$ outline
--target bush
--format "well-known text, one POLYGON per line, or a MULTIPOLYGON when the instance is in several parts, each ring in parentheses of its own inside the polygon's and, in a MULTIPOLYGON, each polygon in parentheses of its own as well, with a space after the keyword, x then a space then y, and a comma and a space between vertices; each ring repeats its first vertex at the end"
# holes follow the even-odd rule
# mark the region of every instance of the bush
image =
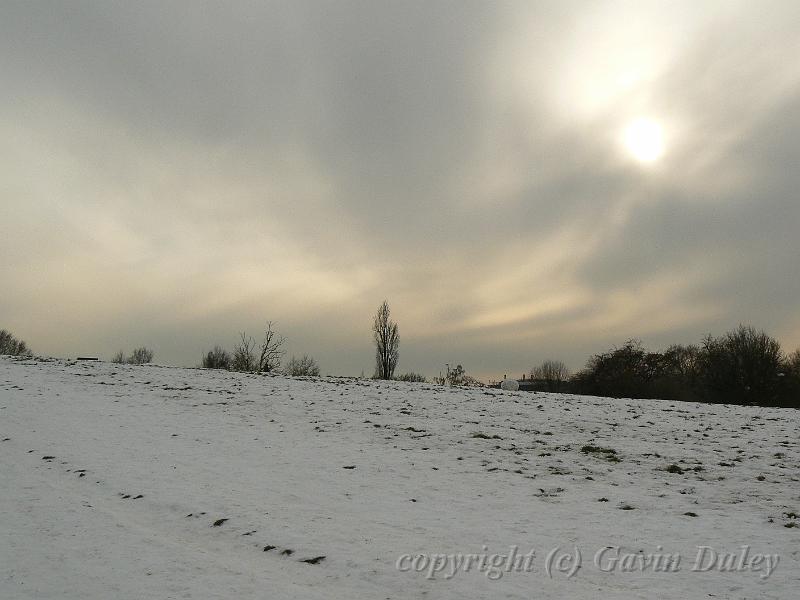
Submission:
POLYGON ((700 380, 702 370, 701 361, 701 348, 695 345, 681 345, 677 344, 669 347, 661 356, 659 372, 653 382, 652 389, 654 397, 686 401, 696 401, 701 399, 700 380))
POLYGON ((145 347, 141 347, 134 350, 132 354, 127 360, 128 364, 140 365, 144 364, 149 363, 153 360, 154 355, 153 351, 145 347))
POLYGON ((419 382, 424 383, 428 381, 425 376, 419 373, 409 372, 410 373, 402 374, 394 378, 398 381, 409 382, 419 382))
POLYGON ((285 374, 291 376, 320 376, 320 370, 315 360, 311 357, 304 354, 301 358, 297 358, 294 356, 288 361, 285 367, 285 374))
POLYGON ((153 360, 154 352, 146 347, 141 347, 134 350, 131 355, 126 358, 123 351, 120 351, 112 357, 111 362, 117 364, 126 364, 140 365, 149 363, 153 360))
POLYGON ((704 390, 709 401, 720 403, 749 404, 770 404, 778 400, 781 385, 780 376, 784 362, 779 342, 763 332, 748 326, 740 325, 737 329, 720 338, 707 337, 703 344, 702 363, 704 390))
POLYGON ((24 341, 19 340, 6 330, 0 330, 0 355, 7 355, 28 357, 32 356, 32 352, 24 341))
POLYGON ((460 386, 477 387, 484 387, 484 384, 475 378, 467 374, 462 365, 458 364, 455 368, 451 368, 447 364, 445 374, 433 378, 433 383, 441 385, 446 385, 452 387, 460 386))
POLYGON ((245 372, 252 372, 256 369, 255 342, 252 338, 247 336, 243 331, 240 335, 240 341, 234 349, 233 357, 231 361, 230 369, 234 371, 245 372))
POLYGON ((798 349, 785 360, 782 369, 782 379, 781 400, 780 404, 784 406, 800 407, 800 349, 798 349))
POLYGON ((654 365, 657 361, 657 356, 647 352, 639 340, 631 339, 622 346, 605 353, 596 355, 589 359, 585 368, 575 376, 575 383, 581 392, 600 396, 621 397, 648 397, 648 384, 654 365))
POLYGON ((219 346, 214 346, 213 350, 205 354, 202 358, 202 368, 231 370, 231 357, 229 353, 219 346))
POLYGON ((468 387, 485 387, 485 384, 476 378, 472 376, 465 374, 462 378, 462 380, 460 385, 468 387))

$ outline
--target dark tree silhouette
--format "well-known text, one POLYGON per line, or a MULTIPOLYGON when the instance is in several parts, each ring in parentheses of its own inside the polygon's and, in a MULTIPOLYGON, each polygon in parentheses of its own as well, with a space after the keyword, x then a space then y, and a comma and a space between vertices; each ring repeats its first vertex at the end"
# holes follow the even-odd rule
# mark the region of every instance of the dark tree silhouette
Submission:
POLYGON ((202 359, 202 368, 219 369, 229 370, 231 366, 231 358, 228 352, 221 347, 216 345, 213 350, 205 354, 202 359))
POLYGON ((254 353, 255 343, 252 337, 247 336, 246 332, 240 332, 240 342, 235 346, 230 368, 234 371, 245 372, 251 372, 255 370, 256 362, 256 358, 254 353))
POLYGON ((270 372, 279 368, 283 356, 286 352, 282 348, 286 340, 273 329, 273 322, 269 321, 261 344, 257 367, 257 372, 270 372))
POLYGON ((399 336, 397 324, 391 320, 388 302, 384 301, 374 316, 373 327, 374 340, 376 347, 376 363, 375 378, 388 380, 392 378, 399 358, 399 336))
POLYGON ((3 329, 4 330, 0 330, 0 355, 31 356, 32 352, 27 346, 25 342, 16 338, 9 332, 3 329))
POLYGON ((720 338, 707 337, 703 345, 703 377, 709 401, 742 404, 770 404, 778 398, 781 384, 780 379, 784 361, 779 342, 764 332, 741 324, 737 329, 720 338))
POLYGON ((561 391, 571 375, 569 370, 564 362, 559 360, 545 360, 542 364, 531 369, 530 374, 530 379, 542 382, 546 391, 561 391))

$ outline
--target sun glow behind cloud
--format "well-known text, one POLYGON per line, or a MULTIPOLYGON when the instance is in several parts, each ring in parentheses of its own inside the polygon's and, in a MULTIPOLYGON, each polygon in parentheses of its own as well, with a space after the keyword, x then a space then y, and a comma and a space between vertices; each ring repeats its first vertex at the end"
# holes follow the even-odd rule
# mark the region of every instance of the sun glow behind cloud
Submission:
POLYGON ((665 150, 663 128, 657 121, 647 118, 637 118, 627 125, 624 131, 624 143, 627 150, 633 158, 642 163, 651 163, 661 158, 665 150))
POLYGON ((774 235, 797 222, 793 199, 797 119, 793 115, 798 63, 780 59, 799 49, 789 3, 777 13, 711 0, 701 3, 608 2, 579 8, 568 3, 474 3, 453 12, 432 4, 394 6, 286 3, 280 11, 253 5, 188 13, 177 1, 152 10, 138 4, 37 7, 35 3, 0 5, 0 61, 12 92, 0 101, 0 150, 7 168, 0 183, 0 277, 13 283, 0 298, 2 322, 43 352, 68 354, 81 340, 83 352, 114 353, 120 344, 153 344, 161 360, 193 365, 203 345, 230 342, 240 328, 258 328, 267 317, 279 322, 297 351, 315 353, 326 371, 357 373, 371 362, 369 313, 387 296, 403 334, 401 369, 429 370, 445 360, 462 360, 471 372, 487 371, 552 352, 574 364, 630 335, 677 331, 681 341, 696 341, 698 335, 765 314, 778 326, 795 291, 790 277, 765 277, 765 286, 742 285, 754 275, 791 271, 782 258, 797 249, 793 233, 774 235), (738 248, 747 248, 747 259, 714 280, 738 248), (765 299, 747 291, 784 286, 765 299), (682 288, 699 255, 708 259, 682 288))

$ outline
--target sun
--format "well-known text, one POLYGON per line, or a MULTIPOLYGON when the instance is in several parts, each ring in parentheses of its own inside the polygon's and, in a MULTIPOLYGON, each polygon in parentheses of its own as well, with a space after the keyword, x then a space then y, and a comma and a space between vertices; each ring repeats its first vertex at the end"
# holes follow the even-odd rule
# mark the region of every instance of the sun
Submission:
POLYGON ((665 150, 662 126, 657 121, 647 118, 637 118, 629 123, 624 130, 624 144, 627 150, 633 158, 642 163, 653 163, 663 156, 665 150))

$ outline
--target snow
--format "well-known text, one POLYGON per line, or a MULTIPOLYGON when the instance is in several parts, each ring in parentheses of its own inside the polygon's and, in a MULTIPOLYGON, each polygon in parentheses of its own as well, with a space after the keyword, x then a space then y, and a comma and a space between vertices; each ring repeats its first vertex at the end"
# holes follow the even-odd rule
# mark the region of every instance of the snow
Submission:
POLYGON ((449 388, 434 385, 335 378, 295 379, 176 368, 0 358, 0 599, 81 598, 576 598, 795 598, 800 582, 798 535, 794 514, 800 512, 798 412, 791 410, 449 388), (507 553, 512 545, 534 553, 530 572, 507 572, 494 581, 476 569, 451 576, 397 570, 398 557, 429 553, 507 553), (610 545, 613 553, 679 553, 683 560, 679 572, 603 570, 593 563, 595 553, 610 545), (741 545, 748 545, 745 568, 732 572, 690 570, 700 545, 741 557, 741 545), (554 568, 546 572, 547 557, 556 546, 563 552, 582 551, 582 566, 571 578, 554 568), (753 555, 777 555, 778 563, 769 577, 753 555))

